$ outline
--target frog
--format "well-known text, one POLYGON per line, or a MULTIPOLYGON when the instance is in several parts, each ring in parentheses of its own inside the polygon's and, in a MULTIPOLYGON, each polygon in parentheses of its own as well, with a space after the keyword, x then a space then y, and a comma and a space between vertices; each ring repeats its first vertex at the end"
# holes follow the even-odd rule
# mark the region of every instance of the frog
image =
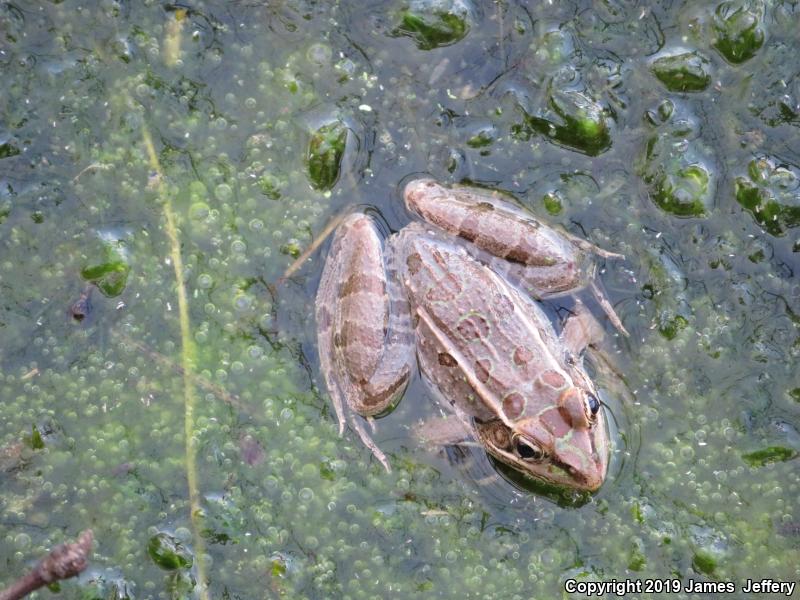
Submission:
MULTIPOLYGON (((559 335, 540 304, 541 298, 572 293, 591 284, 595 271, 589 256, 620 257, 549 226, 506 199, 474 188, 445 186, 429 178, 409 181, 403 194, 407 209, 419 218, 384 240, 373 217, 359 212, 348 215, 336 229, 322 273, 315 302, 320 367, 342 434, 347 423, 388 472, 391 468, 388 458, 370 436, 375 417, 387 412, 397 402, 418 370, 430 385, 459 436, 470 436, 495 459, 529 477, 558 487, 594 493, 602 484, 607 473, 609 444, 603 408, 596 387, 583 364, 584 349, 603 338, 602 327, 579 299, 559 335)), ((602 307, 618 330, 625 331, 610 303, 603 296, 602 307)))

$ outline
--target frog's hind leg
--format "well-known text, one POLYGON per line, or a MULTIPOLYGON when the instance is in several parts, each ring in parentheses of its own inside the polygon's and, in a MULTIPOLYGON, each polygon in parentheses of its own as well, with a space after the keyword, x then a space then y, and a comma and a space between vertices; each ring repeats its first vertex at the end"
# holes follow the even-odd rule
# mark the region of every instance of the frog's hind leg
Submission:
POLYGON ((410 379, 414 365, 414 343, 415 339, 411 321, 409 302, 404 292, 396 266, 396 254, 392 238, 387 245, 386 260, 386 293, 388 301, 388 312, 382 354, 364 390, 373 408, 358 411, 365 416, 372 416, 385 411, 398 401, 402 395, 410 379))
MULTIPOLYGON (((379 448, 370 435, 365 429, 363 424, 363 420, 359 420, 357 416, 351 414, 349 420, 350 424, 358 435, 364 445, 369 448, 375 457, 383 466, 388 473, 391 473, 391 467, 385 453, 379 448)), ((373 421, 370 417, 369 422, 373 421)))
POLYGON ((342 253, 342 241, 346 236, 346 227, 340 227, 336 232, 321 277, 315 302, 315 315, 317 326, 318 352, 320 363, 320 368, 338 420, 339 435, 343 434, 345 422, 344 403, 341 390, 338 383, 337 368, 335 364, 334 331, 335 313, 335 301, 338 297, 340 282, 344 268, 344 263, 337 259, 342 253))
POLYGON ((322 277, 316 303, 320 357, 320 362, 339 423, 341 433, 346 422, 356 432, 361 440, 389 472, 390 468, 386 456, 377 446, 360 416, 368 419, 389 409, 402 395, 413 372, 414 346, 407 300, 402 292, 394 263, 391 239, 385 254, 377 231, 370 218, 361 213, 345 219, 337 232, 322 277))

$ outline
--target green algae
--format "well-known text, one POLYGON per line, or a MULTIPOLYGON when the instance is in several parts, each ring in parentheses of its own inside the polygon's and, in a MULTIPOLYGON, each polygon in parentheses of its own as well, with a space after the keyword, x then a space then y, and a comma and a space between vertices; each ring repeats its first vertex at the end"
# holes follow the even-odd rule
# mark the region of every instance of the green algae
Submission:
POLYGON ((539 116, 530 114, 526 115, 526 126, 531 130, 544 135, 559 143, 582 152, 590 156, 596 156, 609 148, 611 144, 609 121, 609 112, 581 91, 552 89, 549 98, 548 109, 539 116))
POLYGON ((708 71, 710 61, 698 52, 687 52, 678 54, 663 56, 652 62, 651 67, 654 74, 670 91, 687 92, 696 92, 706 90, 712 78, 708 71))
POLYGON ((667 212, 677 216, 688 217, 703 217, 706 213, 706 199, 709 195, 709 172, 700 165, 692 164, 674 171, 663 173, 660 178, 656 177, 651 178, 654 188, 653 199, 658 206, 667 212))
POLYGON ((782 165, 771 156, 752 159, 748 165, 748 175, 737 177, 735 181, 734 190, 736 201, 753 216, 754 220, 773 236, 782 236, 790 229, 800 225, 800 179, 797 174, 797 170, 788 165, 782 165))
POLYGON ((717 561, 710 553, 702 551, 698 551, 693 555, 692 562, 693 568, 698 572, 712 577, 717 566, 717 561))
POLYGON ((729 62, 736 64, 744 62, 752 58, 764 43, 765 33, 762 23, 764 8, 762 0, 750 0, 738 1, 731 2, 722 2, 717 6, 713 22, 713 29, 717 40, 712 44, 729 62))
POLYGON ((696 123, 693 119, 673 114, 674 106, 670 101, 664 101, 654 110, 648 111, 646 118, 656 129, 656 133, 648 139, 644 155, 638 162, 643 181, 647 184, 650 198, 661 209, 672 216, 699 218, 708 216, 712 203, 716 183, 712 170, 698 159, 707 155, 708 149, 698 134, 696 123))
MULTIPOLYGON (((340 121, 334 121, 321 126, 312 134, 308 147, 307 158, 309 177, 313 187, 320 190, 330 190, 338 181, 341 170, 341 163, 345 150, 347 138, 347 127, 340 121)), ((265 189, 265 182, 262 178, 259 183, 263 194, 265 189)), ((268 187, 266 195, 275 195, 275 191, 268 187)))
POLYGON ((787 461, 795 458, 798 454, 797 450, 778 446, 771 446, 769 447, 742 455, 742 459, 751 466, 760 467, 770 463, 787 461))
POLYGON ((80 274, 85 281, 95 284, 100 291, 107 297, 117 297, 124 291, 131 268, 125 249, 126 245, 123 240, 105 239, 94 244, 95 248, 92 255, 88 257, 81 269, 80 274))
POLYGON ((192 555, 186 547, 172 536, 164 532, 161 532, 151 537, 148 543, 147 550, 148 554, 155 564, 164 570, 171 571, 190 568, 193 563, 192 555))
POLYGON ((414 10, 405 10, 400 15, 400 24, 391 32, 392 36, 405 36, 413 39, 420 50, 431 50, 456 43, 464 38, 469 31, 469 24, 464 16, 452 12, 434 9, 430 11, 414 10))
POLYGON ((562 212, 563 208, 563 201, 559 194, 555 192, 548 192, 543 196, 542 200, 545 210, 550 214, 555 216, 562 212))

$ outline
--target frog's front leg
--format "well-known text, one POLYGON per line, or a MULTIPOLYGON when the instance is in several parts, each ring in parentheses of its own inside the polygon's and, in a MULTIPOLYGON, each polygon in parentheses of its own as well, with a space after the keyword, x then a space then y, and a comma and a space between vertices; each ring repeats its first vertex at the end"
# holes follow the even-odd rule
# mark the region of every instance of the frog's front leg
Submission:
POLYGON ((568 353, 575 357, 580 356, 587 347, 601 343, 604 338, 603 329, 599 323, 580 301, 576 300, 573 312, 565 321, 560 336, 561 345, 568 353))
POLYGON ((413 334, 410 328, 407 303, 398 289, 391 256, 388 269, 384 261, 381 239, 371 219, 364 214, 355 214, 346 218, 337 230, 323 271, 315 304, 321 369, 339 421, 340 435, 343 431, 345 421, 349 423, 386 469, 390 470, 388 460, 353 414, 369 417, 383 412, 403 393, 412 372, 413 357, 413 334))

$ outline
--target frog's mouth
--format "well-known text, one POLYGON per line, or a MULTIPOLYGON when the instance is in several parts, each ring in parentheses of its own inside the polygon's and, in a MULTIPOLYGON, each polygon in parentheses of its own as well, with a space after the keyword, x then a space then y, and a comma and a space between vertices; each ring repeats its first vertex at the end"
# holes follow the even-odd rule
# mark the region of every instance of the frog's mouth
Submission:
POLYGON ((577 458, 575 454, 565 451, 567 442, 561 443, 558 439, 556 444, 562 452, 548 454, 522 436, 514 434, 508 426, 498 419, 482 422, 475 419, 475 428, 478 439, 490 454, 523 474, 551 485, 593 492, 599 488, 605 479, 607 461, 604 455, 606 445, 597 443, 595 435, 590 435, 591 447, 591 457, 580 457, 574 465, 558 456, 577 458))

